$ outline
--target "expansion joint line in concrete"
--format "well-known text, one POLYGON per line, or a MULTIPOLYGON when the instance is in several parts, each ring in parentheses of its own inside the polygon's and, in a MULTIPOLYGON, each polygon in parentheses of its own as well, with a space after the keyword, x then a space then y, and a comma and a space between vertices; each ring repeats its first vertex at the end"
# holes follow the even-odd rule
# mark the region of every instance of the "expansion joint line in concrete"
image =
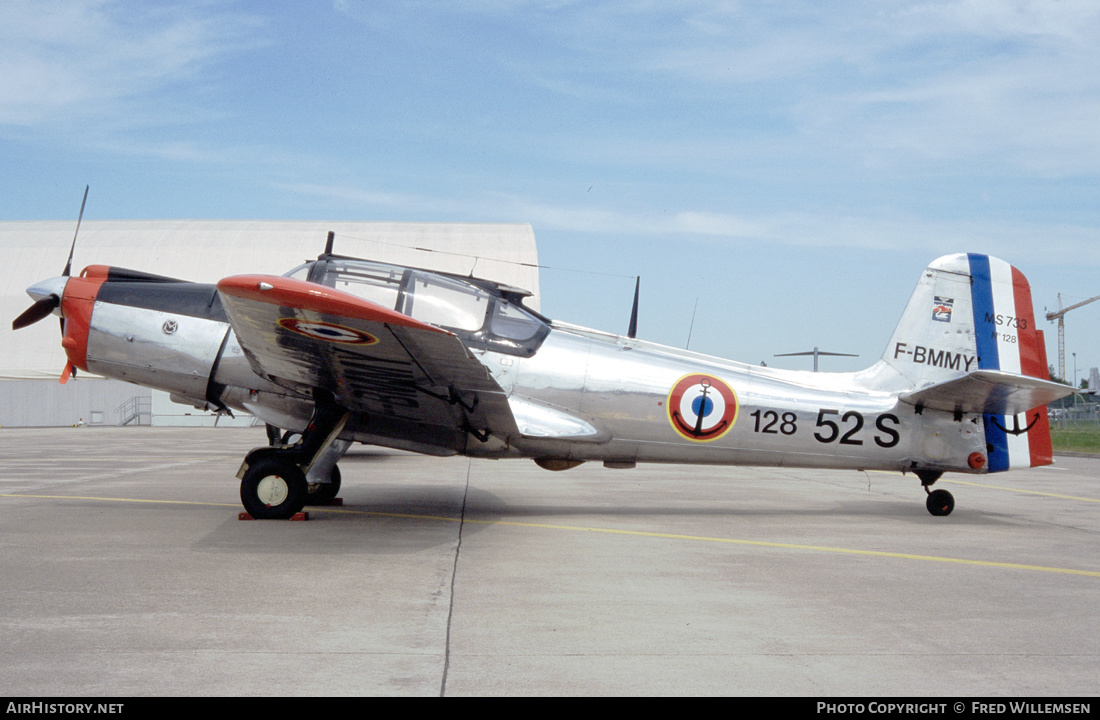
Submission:
POLYGON ((468 460, 468 464, 458 531, 458 535, 455 548, 448 606, 444 659, 444 664, 440 688, 440 698, 445 696, 447 677, 449 668, 451 629, 453 616, 456 578, 462 540, 462 533, 464 525, 472 464, 472 460, 468 460))

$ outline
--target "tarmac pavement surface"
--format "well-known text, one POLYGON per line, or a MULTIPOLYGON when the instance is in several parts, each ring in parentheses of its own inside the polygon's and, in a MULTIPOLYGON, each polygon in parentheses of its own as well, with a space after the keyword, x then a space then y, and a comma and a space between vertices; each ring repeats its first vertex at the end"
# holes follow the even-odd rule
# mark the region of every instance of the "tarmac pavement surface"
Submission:
POLYGON ((263 428, 0 429, 0 685, 8 696, 350 695, 758 695, 970 697, 1095 695, 1100 687, 1100 458, 1059 457, 1052 467, 981 476, 948 475, 936 485, 954 493, 957 507, 948 518, 928 515, 919 481, 911 475, 841 471, 651 465, 620 471, 589 464, 557 474, 525 461, 442 460, 356 445, 341 463, 343 507, 309 508, 309 521, 242 521, 236 472, 247 449, 266 443, 263 428))

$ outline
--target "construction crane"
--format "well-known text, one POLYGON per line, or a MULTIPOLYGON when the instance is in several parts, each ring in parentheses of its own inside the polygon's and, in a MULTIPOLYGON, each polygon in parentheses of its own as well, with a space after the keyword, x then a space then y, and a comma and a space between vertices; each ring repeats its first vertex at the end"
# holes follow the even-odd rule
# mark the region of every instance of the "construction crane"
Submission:
POLYGON ((1064 316, 1068 312, 1098 300, 1100 300, 1100 295, 1091 298, 1062 309, 1062 305, 1061 292, 1058 296, 1060 309, 1056 312, 1048 312, 1045 318, 1049 321, 1057 320, 1058 324, 1058 344, 1059 366, 1059 377, 1064 381, 1066 377, 1065 366, 1064 316))

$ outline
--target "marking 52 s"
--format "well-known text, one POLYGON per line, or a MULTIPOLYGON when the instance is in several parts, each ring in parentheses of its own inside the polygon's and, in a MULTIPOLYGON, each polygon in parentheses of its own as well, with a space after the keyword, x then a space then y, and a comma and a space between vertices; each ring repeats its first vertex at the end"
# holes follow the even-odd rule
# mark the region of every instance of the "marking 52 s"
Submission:
MULTIPOLYGON (((840 409, 820 408, 817 413, 813 435, 814 439, 823 444, 837 443, 845 445, 863 445, 865 441, 872 441, 880 448, 892 448, 900 442, 900 419, 892 413, 867 415, 853 409, 841 413, 840 409)), ((749 415, 754 420, 753 431, 762 434, 793 436, 800 432, 797 413, 758 409, 749 415)))

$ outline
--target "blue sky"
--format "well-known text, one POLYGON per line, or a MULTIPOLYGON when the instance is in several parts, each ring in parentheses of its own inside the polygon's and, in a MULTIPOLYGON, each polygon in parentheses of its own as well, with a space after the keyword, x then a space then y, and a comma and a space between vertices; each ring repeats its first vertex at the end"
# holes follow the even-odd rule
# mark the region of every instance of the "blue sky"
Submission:
MULTIPOLYGON (((808 359, 771 356, 814 347, 861 355, 824 362, 823 369, 857 369, 878 358, 923 266, 940 254, 984 251, 1015 263, 1031 279, 1037 312, 1100 295, 1100 5, 1091 0, 748 2, 701 0, 391 2, 361 0, 232 2, 218 1, 5 0, 0 6, 0 220, 75 218, 84 184, 92 185, 86 219, 209 218, 531 222, 539 245, 544 313, 606 330, 625 331, 635 274, 642 277, 640 337, 683 347, 697 301, 691 348, 753 363, 809 368, 808 359)), ((1100 364, 1099 302, 1067 315, 1067 374, 1100 364)), ((1043 320, 1051 363, 1057 363, 1056 326, 1043 320)))

